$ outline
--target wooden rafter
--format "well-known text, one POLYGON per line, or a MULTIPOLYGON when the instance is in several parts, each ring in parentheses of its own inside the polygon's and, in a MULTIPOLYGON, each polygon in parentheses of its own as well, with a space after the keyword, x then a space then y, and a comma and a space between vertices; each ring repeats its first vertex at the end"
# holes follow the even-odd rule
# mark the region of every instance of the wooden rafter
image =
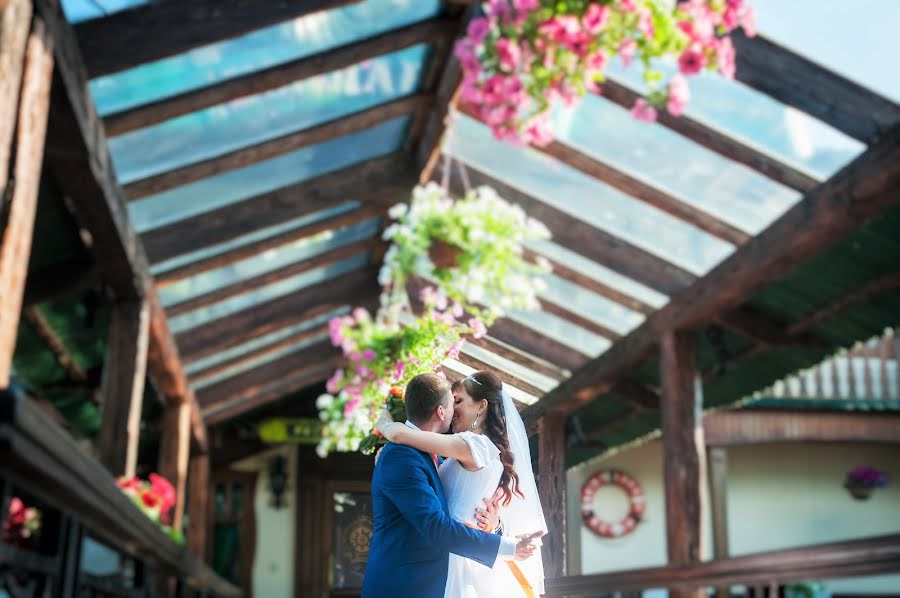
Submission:
POLYGON ((26 48, 31 25, 32 3, 28 0, 9 0, 4 4, 0 19, 0 128, 0 195, 0 207, 4 207, 10 162, 10 158, 13 154, 12 145, 16 130, 17 117, 26 48))
POLYGON ((35 6, 46 23, 55 45, 58 80, 53 89, 47 140, 46 161, 64 194, 71 198, 78 208, 74 216, 79 225, 91 232, 93 257, 118 300, 146 300, 150 310, 150 343, 147 366, 154 383, 167 400, 192 404, 193 440, 202 451, 206 444, 205 428, 200 420, 193 395, 186 383, 179 356, 155 291, 143 247, 130 223, 121 190, 117 184, 102 125, 88 94, 87 76, 75 36, 57 0, 36 0, 35 6))
POLYGON ((894 190, 900 186, 900 126, 827 181, 817 187, 764 231, 749 241, 663 308, 647 318, 645 322, 538 402, 522 412, 527 420, 537 420, 545 413, 557 411, 568 412, 591 400, 650 353, 663 332, 674 327, 688 329, 700 327, 728 309, 733 309, 764 284, 777 280, 789 273, 794 267, 835 243, 900 200, 894 190))
POLYGON ((541 310, 554 315, 564 320, 588 331, 594 334, 613 341, 620 339, 622 335, 608 327, 578 313, 556 302, 545 299, 540 299, 539 302, 541 310))
POLYGON ((539 398, 546 392, 528 382, 482 360, 467 353, 464 347, 457 359, 461 363, 476 370, 490 370, 496 374, 504 384, 510 385, 531 395, 539 398))
POLYGON ((703 421, 704 434, 707 446, 731 446, 753 444, 795 442, 826 442, 900 444, 900 416, 881 413, 838 413, 769 411, 733 410, 707 414, 703 421))
POLYGON ((766 94, 783 103, 794 107, 865 143, 872 143, 886 135, 900 123, 900 106, 860 85, 760 36, 750 39, 738 30, 731 34, 736 49, 736 79, 766 94))
POLYGON ((177 2, 152 2, 115 13, 105 18, 86 21, 79 24, 75 28, 91 78, 114 73, 248 33, 263 28, 320 11, 337 8, 360 0, 279 0, 261 3, 244 0, 193 0, 189 3, 177 2))
POLYGON ((688 201, 677 197, 558 141, 554 141, 544 147, 537 149, 563 163, 626 194, 688 223, 718 238, 735 245, 741 245, 749 238, 749 234, 709 213, 692 205, 688 201))
POLYGON ((220 268, 300 240, 309 239, 322 232, 335 230, 363 222, 369 219, 381 216, 385 210, 376 207, 366 206, 345 213, 333 218, 318 221, 251 243, 237 247, 231 250, 199 259, 163 272, 156 276, 157 284, 161 287, 167 286, 184 279, 216 268, 220 268))
POLYGON ((82 367, 76 362, 63 341, 46 319, 39 307, 28 307, 23 310, 23 318, 33 329, 48 348, 61 368, 65 371, 69 380, 75 382, 83 382, 87 379, 87 375, 82 367))
POLYGON ((233 397, 226 403, 217 404, 204 411, 204 419, 211 425, 279 400, 293 393, 298 392, 307 387, 323 382, 341 362, 341 360, 324 361, 318 359, 305 368, 294 362, 295 369, 291 373, 278 380, 269 380, 267 384, 261 387, 233 397))
POLYGON ((227 285, 172 305, 166 308, 168 315, 173 317, 220 302, 303 273, 333 265, 344 260, 368 253, 378 241, 375 237, 366 239, 323 252, 285 266, 233 284, 227 285))
POLYGON ((401 153, 393 153, 265 193, 171 223, 144 233, 141 237, 152 263, 157 264, 199 249, 232 241, 253 231, 276 226, 355 200, 370 203, 386 203, 395 197, 404 183, 414 180, 401 153))
MULTIPOLYGON (((696 279, 692 274, 630 243, 564 212, 535 197, 467 165, 468 174, 473 186, 488 185, 495 189, 499 195, 510 201, 518 204, 531 216, 541 221, 550 229, 555 243, 650 287, 670 295, 677 293, 692 283, 696 279)), ((459 183, 453 180, 450 185, 456 193, 459 183)))
POLYGON ((124 186, 125 193, 130 201, 142 198, 213 176, 241 168, 306 147, 365 130, 398 117, 414 114, 427 108, 432 99, 426 94, 414 94, 368 108, 272 139, 139 180, 135 181, 124 186))
POLYGON ((387 32, 372 38, 354 42, 341 47, 324 50, 318 53, 220 82, 215 84, 109 115, 104 118, 107 134, 114 136, 248 96, 264 93, 298 81, 334 71, 419 44, 438 42, 447 45, 456 28, 456 23, 442 19, 434 19, 387 32))
POLYGON ((788 325, 774 321, 769 316, 749 306, 741 306, 741 307, 724 312, 716 316, 715 321, 728 329, 757 343, 775 347, 807 347, 821 349, 827 348, 827 344, 823 341, 807 335, 791 333, 788 325))
POLYGON ((476 346, 528 369, 534 372, 558 381, 565 379, 569 374, 568 370, 561 368, 538 357, 527 353, 520 348, 510 345, 490 336, 479 339, 467 338, 466 343, 476 346))
POLYGON ((203 381, 246 363, 260 359, 274 354, 328 333, 328 325, 322 325, 309 328, 293 334, 273 343, 265 345, 262 349, 224 360, 191 375, 192 382, 199 385, 203 381))
MULTIPOLYGON (((775 181, 801 192, 807 192, 820 182, 814 177, 791 166, 773 156, 712 127, 685 115, 676 117, 663 110, 659 112, 657 122, 662 125, 702 146, 719 154, 728 159, 744 165, 775 181)), ((626 109, 631 109, 640 95, 626 86, 608 78, 602 85, 602 97, 626 109)))
POLYGON ((186 356, 187 362, 206 357, 249 340, 275 331, 288 325, 322 315, 346 305, 370 304, 376 301, 379 288, 374 270, 365 267, 304 288, 301 292, 296 292, 248 308, 237 313, 181 332, 176 337, 180 348, 186 356))
POLYGON ((510 319, 503 318, 498 320, 490 327, 489 332, 491 337, 518 348, 525 352, 564 369, 575 370, 591 359, 588 356, 525 325, 510 319))

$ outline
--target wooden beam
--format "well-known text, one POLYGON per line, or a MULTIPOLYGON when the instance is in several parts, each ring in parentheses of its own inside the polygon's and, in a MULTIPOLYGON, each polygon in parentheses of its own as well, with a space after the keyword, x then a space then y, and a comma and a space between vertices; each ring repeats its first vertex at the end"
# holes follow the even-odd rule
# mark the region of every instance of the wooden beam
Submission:
POLYGON ((588 356, 566 345, 548 337, 518 322, 504 318, 500 318, 489 329, 490 336, 507 344, 518 348, 525 352, 564 369, 574 370, 590 360, 588 356))
POLYGON ((310 14, 351 4, 359 0, 279 0, 261 3, 244 0, 194 0, 190 3, 174 2, 155 2, 120 11, 101 19, 84 21, 75 28, 92 79, 186 52, 310 14))
POLYGON ((291 335, 274 343, 265 345, 261 350, 239 355, 235 357, 219 362, 192 375, 191 380, 195 385, 199 385, 206 380, 247 362, 254 361, 279 352, 301 343, 328 333, 328 324, 312 327, 291 335))
POLYGON ((256 256, 270 250, 281 248, 290 243, 311 238, 320 233, 354 225, 382 215, 387 209, 383 207, 366 205, 331 218, 317 221, 220 253, 196 260, 160 273, 156 276, 157 286, 164 287, 204 272, 236 263, 242 260, 256 256))
POLYGON ((612 395, 621 400, 642 411, 659 409, 661 404, 660 396, 656 392, 645 386, 639 383, 629 379, 621 379, 614 384, 608 392, 612 395))
POLYGON ((200 359, 279 329, 329 312, 349 304, 360 304, 364 298, 371 303, 379 290, 375 272, 370 268, 356 270, 307 287, 300 292, 292 293, 246 309, 224 318, 212 321, 179 333, 176 338, 179 346, 189 361, 200 359))
POLYGON ((549 532, 543 539, 542 555, 544 562, 544 571, 547 578, 561 577, 566 575, 566 545, 567 541, 566 514, 565 427, 566 417, 561 415, 544 417, 539 423, 539 493, 549 532))
POLYGON ((156 194, 206 178, 255 164, 306 147, 365 130, 398 117, 413 114, 424 109, 432 100, 427 94, 413 94, 365 109, 272 139, 242 148, 127 184, 123 190, 130 201, 156 194))
MULTIPOLYGON (((73 215, 80 226, 91 233, 90 251, 119 301, 141 300, 146 297, 151 313, 149 371, 156 385, 170 398, 177 397, 172 392, 178 391, 177 400, 193 402, 191 390, 180 383, 184 376, 165 318, 161 317, 144 250, 130 222, 121 190, 117 184, 102 125, 88 92, 87 76, 75 35, 57 0, 35 0, 35 6, 47 25, 55 44, 58 79, 53 89, 46 157, 61 192, 71 200, 76 209, 73 215)), ((193 439, 202 450, 205 445, 205 429, 200 425, 199 412, 195 409, 193 439)))
MULTIPOLYGON (((415 151, 417 168, 420 170, 419 183, 423 184, 432 179, 441 154, 441 145, 451 111, 457 102, 460 91, 460 84, 462 77, 461 67, 455 55, 451 52, 446 59, 438 85, 434 103, 425 122, 424 129, 415 151)), ((460 27, 459 34, 463 32, 471 19, 479 10, 477 6, 470 6, 465 11, 460 19, 460 27)))
POLYGON ((464 346, 457 359, 459 362, 476 370, 489 370, 496 374, 505 385, 510 385, 531 395, 540 398, 546 392, 530 383, 507 372, 498 367, 487 363, 467 353, 464 346))
POLYGON ((209 480, 210 470, 209 455, 192 455, 189 462, 188 485, 188 524, 186 538, 188 549, 200 562, 206 562, 206 546, 210 527, 209 522, 208 503, 210 492, 209 480))
POLYGON ((813 328, 844 310, 864 303, 873 299, 879 295, 900 287, 900 269, 896 269, 865 284, 829 305, 817 310, 800 320, 788 326, 786 332, 790 335, 796 335, 801 334, 813 328))
POLYGON ((267 92, 318 75, 335 71, 381 56, 419 44, 439 42, 447 45, 458 26, 454 22, 439 18, 417 23, 370 38, 358 41, 254 72, 106 116, 104 120, 108 136, 115 136, 238 99, 267 92))
POLYGON ((150 318, 149 309, 146 303, 132 301, 113 304, 110 318, 108 343, 103 371, 101 423, 98 443, 99 461, 115 476, 134 477, 138 455, 138 446, 147 362, 150 318))
POLYGON ((773 551, 679 566, 665 566, 555 579, 547 578, 546 585, 548 598, 570 595, 584 595, 610 594, 616 591, 626 591, 659 588, 685 588, 724 585, 746 585, 776 581, 781 584, 809 579, 838 578, 892 573, 900 569, 900 534, 890 535, 773 551))
POLYGON ((611 286, 596 280, 565 264, 542 253, 533 251, 525 248, 524 255, 528 260, 534 262, 540 256, 547 260, 551 265, 553 274, 617 303, 633 311, 646 315, 654 312, 656 308, 611 286))
POLYGON ((376 203, 387 203, 398 193, 401 185, 414 180, 402 154, 392 153, 387 155, 306 180, 171 223, 144 233, 141 238, 152 263, 157 264, 201 248, 235 240, 251 231, 279 225, 354 200, 376 203))
MULTIPOLYGON (((672 564, 698 563, 703 557, 702 544, 703 540, 702 478, 705 474, 702 456, 704 450, 701 423, 698 419, 702 408, 702 398, 695 393, 695 380, 697 372, 697 339, 694 333, 668 331, 662 335, 660 346, 660 374, 662 385, 662 438, 664 453, 664 471, 668 562, 672 564)), ((705 596, 704 592, 676 594, 680 596, 705 596)))
MULTIPOLYGON (((665 212, 733 245, 740 245, 750 238, 749 234, 688 202, 666 192, 558 141, 554 141, 544 147, 533 148, 555 159, 634 198, 665 212)), ((471 117, 476 118, 471 112, 467 112, 471 117)))
POLYGON ((347 259, 367 253, 379 242, 376 238, 372 237, 331 250, 323 252, 281 268, 202 294, 172 305, 166 308, 168 315, 173 317, 220 302, 225 300, 315 269, 330 266, 347 259))
POLYGON ((821 349, 827 349, 828 345, 822 341, 808 335, 789 333, 789 325, 772 320, 768 315, 748 306, 742 306, 735 309, 729 310, 716 316, 715 321, 724 327, 759 344, 775 347, 807 347, 821 349))
POLYGON ((0 209, 4 209, 7 199, 6 190, 13 147, 13 140, 16 129, 22 78, 25 64, 24 59, 31 26, 32 4, 29 0, 7 0, 3 5, 0 15, 0 209))
MULTIPOLYGON (((650 287, 669 295, 675 294, 691 284, 696 279, 691 273, 630 243, 564 212, 539 199, 482 172, 466 164, 472 186, 487 185, 493 187, 501 197, 518 204, 532 217, 542 221, 551 231, 555 243, 650 287)), ((450 182, 454 193, 459 193, 458 182, 454 180, 450 182)))
POLYGON ((66 373, 67 378, 74 382, 83 382, 87 380, 87 375, 82 367, 77 364, 63 341, 46 319, 40 308, 33 307, 23 309, 23 317, 42 340, 53 355, 57 363, 66 373))
MULTIPOLYGON (((730 160, 737 162, 781 184, 804 193, 816 186, 819 182, 816 178, 785 163, 772 155, 748 145, 725 133, 690 117, 685 115, 678 117, 673 116, 665 110, 660 110, 656 122, 710 150, 715 152, 730 160)), ((622 84, 608 78, 602 85, 602 97, 622 107, 630 110, 641 95, 622 84)))
MULTIPOLYGON (((727 504, 727 451, 721 447, 710 447, 708 451, 708 459, 710 467, 709 476, 710 499, 712 516, 712 523, 714 554, 714 558, 718 560, 729 558, 727 504)), ((717 598, 731 598, 730 587, 721 586, 715 589, 717 598)))
POLYGON ((159 474, 173 484, 176 492, 176 497, 171 524, 174 529, 182 531, 186 504, 186 495, 191 436, 191 406, 185 403, 180 403, 167 406, 163 413, 158 465, 159 474))
POLYGON ((663 332, 672 328, 697 329, 712 320, 718 314, 737 306, 763 285, 780 279, 797 266, 833 244, 900 201, 900 196, 892 191, 900 187, 900 127, 874 145, 826 182, 815 189, 760 234, 749 241, 617 343, 535 404, 523 411, 523 419, 538 419, 545 413, 555 411, 569 412, 600 394, 597 390, 624 375, 650 352, 663 332))
POLYGON ((736 51, 736 79, 781 102, 796 108, 867 144, 877 141, 900 124, 900 106, 870 90, 840 75, 761 36, 748 38, 739 30, 731 35, 736 51))
POLYGON ((582 328, 594 334, 613 341, 621 338, 621 334, 591 319, 576 313, 565 307, 547 299, 540 299, 539 302, 541 310, 554 315, 580 328, 582 328))
MULTIPOLYGON (((21 91, 18 86, 9 91, 21 99, 12 114, 18 113, 15 129, 15 159, 12 178, 4 189, 0 211, 5 211, 5 222, 0 222, 0 295, 0 388, 8 388, 31 248, 43 159, 53 65, 53 43, 42 20, 35 18, 27 43, 21 78, 21 91)), ((14 4, 0 14, 3 24, 2 33, 15 37, 18 27, 15 19, 28 18, 28 12, 14 4)), ((17 55, 6 44, 18 45, 18 40, 8 40, 4 37, 0 42, 0 50, 17 55)), ((0 106, 10 101, 6 96, 0 99, 0 106)), ((10 72, 10 76, 18 79, 15 72, 10 72)), ((6 55, 3 60, 15 58, 6 55)), ((18 70, 18 66, 13 65, 13 71, 18 70)))
POLYGON ((860 443, 893 444, 900 443, 900 416, 881 413, 857 413, 760 411, 741 410, 737 411, 720 411, 704 416, 703 425, 708 446, 738 446, 754 444, 794 443, 860 443))
POLYGON ((282 399, 307 387, 324 382, 342 362, 339 358, 331 362, 318 362, 306 368, 300 369, 285 378, 270 383, 252 392, 239 396, 233 397, 229 402, 217 404, 204 411, 204 420, 210 425, 215 424, 282 399))
POLYGON ((272 361, 267 362, 250 370, 224 379, 198 391, 198 399, 202 408, 206 410, 239 398, 244 398, 257 394, 260 390, 295 374, 301 370, 320 366, 324 363, 337 363, 341 356, 340 349, 332 345, 327 338, 272 361))
POLYGON ((479 339, 467 338, 466 342, 479 347, 493 354, 513 362, 534 372, 558 381, 565 379, 569 374, 568 370, 557 366, 541 358, 528 353, 519 348, 489 336, 479 339))

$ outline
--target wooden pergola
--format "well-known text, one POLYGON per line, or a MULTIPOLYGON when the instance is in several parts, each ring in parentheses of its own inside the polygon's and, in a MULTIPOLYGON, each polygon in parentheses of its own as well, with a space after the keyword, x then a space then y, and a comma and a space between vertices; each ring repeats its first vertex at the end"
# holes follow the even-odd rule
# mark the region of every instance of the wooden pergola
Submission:
MULTIPOLYGON (((0 250, 0 387, 8 387, 19 318, 36 328, 72 381, 86 376, 36 306, 48 300, 102 287, 111 304, 107 356, 103 371, 98 460, 114 475, 133 474, 137 460, 145 376, 150 378, 162 402, 160 469, 178 487, 177 525, 188 510, 190 552, 203 556, 209 460, 207 429, 319 388, 339 362, 340 353, 327 342, 327 317, 353 306, 375 307, 378 300, 377 270, 386 247, 379 237, 388 208, 419 182, 439 179, 447 117, 455 112, 461 74, 451 47, 477 9, 474 2, 453 0, 411 23, 304 53, 282 62, 100 112, 91 90, 93 84, 283 23, 330 14, 362 3, 353 0, 152 2, 72 24, 56 0, 7 0, 3 10, 0 56, 3 67, 0 131, 0 178, 7 217, 0 250), (187 118, 266 99, 292 85, 425 46, 413 90, 365 107, 346 109, 252 143, 224 143, 166 166, 146 161, 123 175, 125 143, 155 126, 169 132, 176 148, 187 118), (296 152, 353 140, 399 122, 400 137, 367 157, 203 209, 190 206, 212 190, 225 194, 232 177, 296 152), (27 271, 41 177, 50 177, 80 230, 86 254, 39 271, 27 271), (287 247, 316 244, 373 222, 371 231, 269 268, 238 273, 241 265, 287 247), (160 224, 134 225, 136 210, 168 201, 171 213, 160 224), (313 282, 285 294, 266 295, 264 290, 307 275, 313 282), (195 282, 219 275, 215 286, 195 282), (262 300, 240 303, 256 292, 262 300)), ((737 81, 783 105, 796 109, 866 146, 860 154, 825 179, 698 117, 660 115, 659 126, 798 197, 784 212, 756 233, 651 180, 562 139, 534 150, 543 159, 612 189, 730 247, 727 257, 700 274, 567 209, 492 168, 457 155, 473 184, 487 184, 549 226, 556 246, 652 290, 664 300, 655 303, 538 246, 528 253, 550 259, 557 277, 573 288, 602 298, 639 317, 638 325, 621 329, 558 297, 543 296, 540 312, 609 345, 597 355, 515 317, 503 318, 446 369, 453 375, 490 367, 517 393, 526 422, 539 437, 540 487, 552 533, 545 544, 550 577, 565 576, 565 467, 574 446, 603 450, 605 433, 638 421, 662 428, 665 450, 670 564, 685 570, 679 580, 710 579, 699 562, 701 477, 705 452, 696 432, 700 407, 734 401, 851 344, 900 323, 900 242, 895 233, 900 214, 900 105, 763 37, 749 39, 736 34, 737 81), (799 298, 797 287, 825 276, 828 292, 799 298), (840 260, 844 271, 826 272, 828 261, 840 260), (610 416, 600 405, 619 405, 610 416), (722 356, 722 343, 738 348, 722 356)), ((625 82, 613 77, 594 100, 629 109, 638 94, 625 82)), ((893 552, 885 568, 898 565, 893 552)))

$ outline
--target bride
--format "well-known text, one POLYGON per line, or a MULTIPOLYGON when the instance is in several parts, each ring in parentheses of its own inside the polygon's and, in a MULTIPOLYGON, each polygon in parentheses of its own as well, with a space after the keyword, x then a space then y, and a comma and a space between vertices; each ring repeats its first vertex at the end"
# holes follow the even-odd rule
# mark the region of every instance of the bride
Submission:
MULTIPOLYGON (((420 431, 392 421, 389 415, 383 415, 376 426, 387 440, 446 457, 438 469, 452 518, 473 527, 478 527, 472 510, 485 499, 498 501, 504 535, 518 535, 541 530, 541 535, 547 531, 533 476, 527 435, 522 420, 509 395, 503 391, 501 380, 491 371, 479 371, 453 384, 454 408, 450 434, 420 431)), ((543 569, 539 548, 535 557, 524 561, 498 561, 492 569, 455 554, 450 555, 445 598, 534 597, 543 592, 543 569)))

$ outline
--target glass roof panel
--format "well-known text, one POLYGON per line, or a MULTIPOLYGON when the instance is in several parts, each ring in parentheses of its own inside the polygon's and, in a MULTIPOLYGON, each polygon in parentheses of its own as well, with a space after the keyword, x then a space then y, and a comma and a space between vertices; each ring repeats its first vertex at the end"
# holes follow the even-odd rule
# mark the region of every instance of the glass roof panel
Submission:
POLYGON ((534 386, 548 392, 557 386, 558 382, 553 378, 543 375, 528 368, 503 357, 495 354, 471 343, 464 343, 462 352, 488 364, 496 369, 501 370, 534 386))
POLYGON ((259 163, 209 178, 136 201, 128 203, 129 214, 136 229, 142 232, 264 193, 396 151, 402 146, 409 125, 410 117, 400 117, 365 130, 302 149, 259 163))
POLYGON ((891 58, 900 55, 900 37, 896 34, 900 26, 900 4, 894 0, 856 0, 852 2, 829 2, 825 5, 819 0, 752 0, 756 10, 758 28, 761 34, 834 71, 895 101, 900 103, 900 80, 891 58))
POLYGON ((309 286, 340 275, 361 267, 368 262, 368 256, 360 255, 328 266, 303 273, 222 301, 169 319, 169 326, 174 334, 213 320, 225 317, 260 303, 292 293, 309 286))
POLYGON ((618 273, 561 246, 551 241, 536 241, 528 243, 529 248, 570 267, 595 280, 641 301, 658 309, 664 306, 668 301, 668 296, 618 273))
POLYGON ((227 369, 214 375, 197 380, 192 383, 195 390, 207 387, 221 381, 246 372, 289 355, 327 339, 330 335, 324 331, 321 335, 317 335, 286 348, 269 354, 238 363, 227 369))
MULTIPOLYGON (((272 271, 350 243, 373 236, 379 230, 380 218, 372 218, 360 223, 334 230, 324 231, 314 236, 298 240, 224 267, 201 273, 160 289, 160 298, 165 307, 217 289, 235 284, 247 279, 272 271)), ((316 213, 316 220, 332 216, 333 209, 316 213)), ((159 265, 171 264, 174 260, 159 265)))
POLYGON ((107 16, 113 13, 133 7, 148 3, 148 0, 62 0, 61 4, 65 15, 70 22, 74 23, 107 16))
MULTIPOLYGON (((692 97, 685 112, 690 117, 761 150, 796 168, 820 179, 826 179, 864 150, 864 144, 797 109, 784 105, 768 96, 738 82, 704 71, 698 76, 689 78, 692 97)), ((607 72, 611 77, 639 92, 644 91, 641 69, 622 67, 620 60, 613 60, 607 72)), ((675 68, 666 68, 666 64, 659 64, 662 70, 673 72, 675 68)))
MULTIPOLYGON (((511 398, 521 403, 528 405, 532 404, 540 398, 532 395, 514 386, 504 383, 503 387, 509 394, 511 398)), ((442 363, 447 367, 453 371, 459 373, 462 377, 470 375, 476 371, 476 369, 460 362, 454 359, 447 359, 442 363)))
MULTIPOLYGON (((618 191, 574 169, 530 148, 515 148, 494 139, 487 127, 460 113, 446 144, 445 150, 499 179, 530 194, 567 213, 634 244, 664 259, 701 275, 732 252, 733 246, 659 210, 618 191)), ((594 127, 593 135, 598 133, 594 124, 580 123, 588 128, 594 127)), ((611 134, 607 131, 599 131, 600 139, 611 134)), ((624 118, 634 120, 626 113, 624 118)))
POLYGON ((508 318, 562 344, 567 346, 592 358, 597 356, 608 349, 611 344, 609 340, 592 333, 554 315, 541 311, 515 311, 509 313, 508 318))
POLYGON ((559 277, 552 274, 544 278, 547 284, 547 289, 541 296, 575 313, 605 326, 621 334, 625 334, 638 325, 644 320, 643 315, 559 277))
POLYGON ((232 101, 110 139, 109 146, 119 181, 124 184, 265 141, 359 111, 409 94, 418 89, 429 49, 427 45, 418 45, 344 69, 294 83, 272 91, 232 101))
POLYGON ((269 333, 205 358, 190 363, 185 366, 185 372, 190 376, 230 359, 249 354, 301 332, 327 323, 330 319, 349 313, 351 306, 345 306, 328 313, 269 333))
MULTIPOLYGON (((319 12, 171 57, 91 81, 90 87, 102 116, 210 85, 363 39, 437 15, 441 7, 441 0, 366 0, 335 9, 319 12)), ((68 0, 67 4, 78 5, 81 13, 86 14, 91 11, 88 0, 68 0)), ((129 0, 103 0, 104 5, 114 3, 134 3, 129 0)), ((362 71, 352 77, 363 76, 362 71)))
MULTIPOLYGON (((555 129, 559 139, 585 153, 667 191, 750 233, 757 234, 801 197, 799 193, 772 181, 742 165, 731 161, 659 125, 641 122, 631 116, 628 111, 596 95, 589 94, 577 109, 558 110, 555 115, 555 129)), ((656 231, 669 228, 658 221, 656 231)))

